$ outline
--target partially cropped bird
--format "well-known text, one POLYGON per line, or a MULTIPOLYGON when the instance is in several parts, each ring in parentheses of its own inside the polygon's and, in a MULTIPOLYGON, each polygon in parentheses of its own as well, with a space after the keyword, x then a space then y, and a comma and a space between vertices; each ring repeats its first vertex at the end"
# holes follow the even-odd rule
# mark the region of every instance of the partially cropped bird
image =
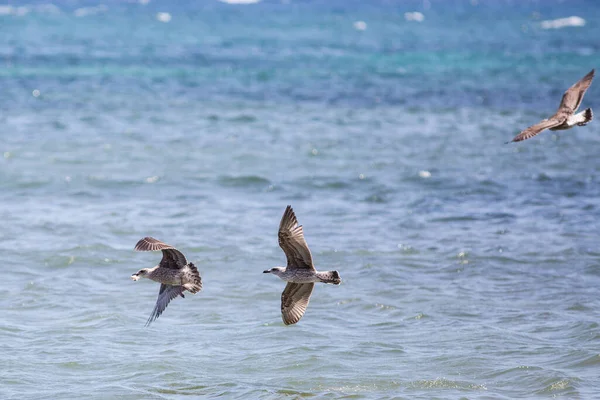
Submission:
POLYGON ((324 271, 320 272, 315 269, 310 251, 304 238, 302 226, 298 222, 292 208, 288 205, 281 220, 278 234, 279 244, 287 257, 287 267, 275 267, 262 272, 274 274, 284 281, 288 282, 281 296, 281 310, 283 322, 287 325, 296 323, 302 318, 308 305, 314 286, 314 282, 320 282, 338 285, 342 282, 338 271, 324 271))
POLYGON ((593 119, 593 113, 590 107, 579 113, 575 114, 581 103, 585 93, 591 84, 594 77, 595 70, 593 68, 590 72, 566 91, 563 96, 559 107, 554 115, 524 130, 516 136, 511 142, 516 142, 528 139, 537 135, 545 129, 556 130, 562 130, 569 129, 575 126, 584 126, 593 119))
POLYGON ((152 268, 145 268, 130 276, 135 282, 141 278, 148 278, 161 284, 157 301, 153 311, 146 323, 147 326, 159 317, 168 305, 170 301, 179 296, 184 297, 184 291, 188 291, 194 294, 198 292, 202 289, 202 282, 198 271, 194 264, 190 262, 188 263, 184 255, 178 250, 171 246, 151 237, 145 237, 136 244, 135 250, 140 251, 154 251, 161 250, 163 254, 160 264, 152 268))

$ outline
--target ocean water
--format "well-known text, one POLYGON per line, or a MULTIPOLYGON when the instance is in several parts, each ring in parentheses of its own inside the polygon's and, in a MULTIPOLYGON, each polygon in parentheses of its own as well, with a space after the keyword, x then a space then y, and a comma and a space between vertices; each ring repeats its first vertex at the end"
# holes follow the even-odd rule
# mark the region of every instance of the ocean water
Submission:
MULTIPOLYGON (((186 398, 277 399, 428 399, 597 398, 600 391, 600 246, 600 126, 596 121, 569 131, 545 132, 523 143, 504 144, 519 131, 554 112, 565 89, 600 63, 600 3, 592 1, 266 1, 245 5, 208 0, 195 2, 66 1, 0 5, 0 248, 2 255, 0 294, 0 399, 182 399, 186 398), (277 242, 278 223, 287 204, 293 205, 318 269, 338 269, 344 282, 339 286, 317 285, 304 318, 294 326, 282 325, 279 299, 285 283, 261 271, 286 262, 277 242), (144 329, 160 285, 128 278, 140 268, 155 266, 161 254, 133 252, 136 241, 150 235, 178 247, 200 269, 204 290, 173 301, 159 319, 144 329), (541 22, 574 16, 585 19, 585 25, 553 29, 541 22)), ((600 83, 590 87, 581 107, 600 109, 600 83)))

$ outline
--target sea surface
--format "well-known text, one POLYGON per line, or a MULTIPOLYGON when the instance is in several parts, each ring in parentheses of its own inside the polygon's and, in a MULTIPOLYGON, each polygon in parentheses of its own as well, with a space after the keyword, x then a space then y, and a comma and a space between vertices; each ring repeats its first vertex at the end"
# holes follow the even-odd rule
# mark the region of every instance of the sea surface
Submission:
MULTIPOLYGON (((9 1, 0 10, 0 399, 429 399, 600 398, 600 121, 567 131, 543 133, 529 141, 506 144, 517 132, 554 113, 564 91, 593 68, 600 68, 600 1, 441 1, 393 1, 293 0, 235 4, 218 1, 9 1), (278 224, 287 204, 293 205, 318 269, 340 271, 342 285, 317 285, 306 313, 298 325, 284 326, 280 316, 282 281, 261 271, 286 262, 277 240, 278 224), (205 287, 200 293, 173 300, 162 316, 147 328, 143 327, 156 302, 159 285, 148 280, 132 282, 130 274, 158 263, 162 254, 133 252, 135 243, 150 235, 179 248, 199 268, 205 287)), ((582 102, 600 114, 600 82, 593 83, 582 102)))

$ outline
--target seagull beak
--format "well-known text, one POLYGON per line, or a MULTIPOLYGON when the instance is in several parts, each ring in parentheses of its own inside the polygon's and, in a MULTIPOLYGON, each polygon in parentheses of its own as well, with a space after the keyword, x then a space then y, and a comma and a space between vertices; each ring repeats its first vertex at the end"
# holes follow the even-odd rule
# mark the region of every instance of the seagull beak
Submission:
POLYGON ((270 270, 264 270, 263 273, 270 273, 270 270))
POLYGON ((134 282, 135 281, 139 280, 139 275, 137 274, 133 274, 132 276, 131 274, 131 278, 134 282))

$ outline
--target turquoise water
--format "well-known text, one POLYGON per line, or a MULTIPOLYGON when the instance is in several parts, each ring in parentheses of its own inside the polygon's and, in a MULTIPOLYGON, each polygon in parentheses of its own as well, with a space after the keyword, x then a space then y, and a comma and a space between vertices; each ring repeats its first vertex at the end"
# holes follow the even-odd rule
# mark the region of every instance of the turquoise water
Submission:
MULTIPOLYGON (((505 145, 517 132, 554 112, 565 89, 600 63, 600 4, 590 1, 372 1, 294 1, 236 5, 207 0, 202 2, 61 2, 0 8, 0 198, 2 273, 0 284, 0 397, 4 399, 114 398, 127 399, 237 398, 407 399, 592 398, 599 392, 600 176, 600 125, 596 122, 566 132, 546 132, 526 142, 505 145), (285 283, 261 271, 286 262, 275 235, 286 204, 293 205, 319 269, 339 269, 343 282, 341 286, 318 285, 304 318, 295 326, 283 326, 278 303, 285 283), (156 264, 161 254, 133 252, 136 241, 151 235, 179 248, 200 269, 204 290, 174 301, 156 323, 143 328, 157 298, 158 283, 130 281, 131 273, 156 264), (543 30, 541 21, 572 16, 585 18, 585 26, 543 30), (424 21, 406 21, 404 12, 422 12, 424 21)), ((600 110, 600 84, 594 83, 581 104, 600 110)))

